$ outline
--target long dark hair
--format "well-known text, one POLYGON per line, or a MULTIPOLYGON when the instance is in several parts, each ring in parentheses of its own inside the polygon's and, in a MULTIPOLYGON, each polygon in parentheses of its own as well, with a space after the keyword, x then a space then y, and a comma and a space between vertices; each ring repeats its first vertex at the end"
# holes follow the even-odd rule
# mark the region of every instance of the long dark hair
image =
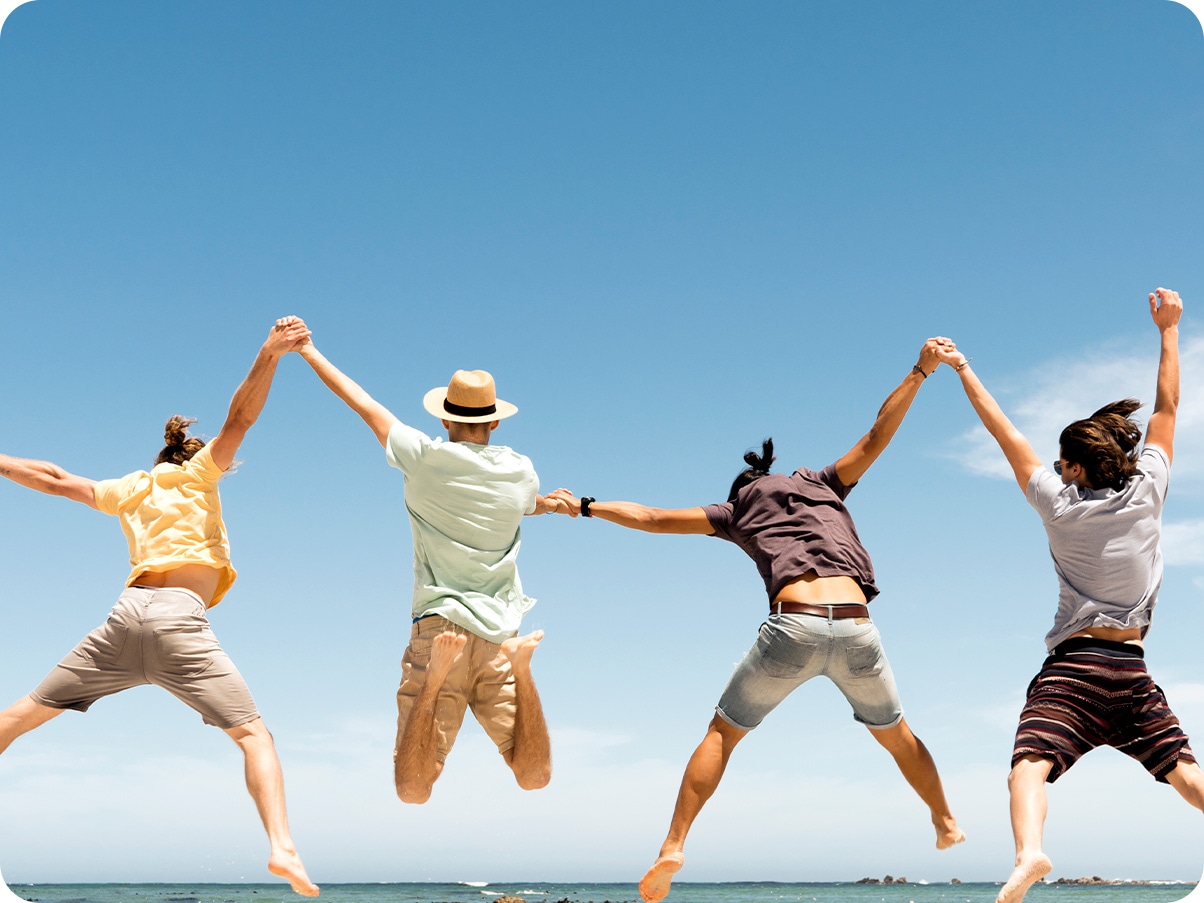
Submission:
POLYGON ((183 464, 196 454, 206 444, 202 439, 187 436, 187 427, 196 422, 196 418, 186 418, 180 415, 175 415, 166 422, 164 438, 165 446, 158 454, 155 465, 164 463, 183 464))
POLYGON ((730 487, 728 501, 734 501, 741 489, 758 479, 767 475, 771 466, 776 459, 773 453, 773 438, 766 438, 762 444, 762 451, 760 457, 752 450, 745 453, 743 458, 748 467, 737 476, 730 487))
POLYGON ((1122 489, 1135 471, 1138 454, 1137 447, 1142 437, 1142 428, 1129 416, 1142 406, 1136 399, 1129 398, 1114 402, 1099 409, 1088 418, 1074 422, 1064 429, 1059 438, 1062 457, 1068 462, 1080 464, 1085 469, 1091 488, 1103 488, 1122 489))

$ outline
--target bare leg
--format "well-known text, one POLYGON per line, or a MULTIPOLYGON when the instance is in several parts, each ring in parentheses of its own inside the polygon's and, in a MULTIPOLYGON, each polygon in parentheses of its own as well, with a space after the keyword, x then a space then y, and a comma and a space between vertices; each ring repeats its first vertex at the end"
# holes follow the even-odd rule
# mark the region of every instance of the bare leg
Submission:
POLYGON ((1198 764, 1179 761, 1174 769, 1167 776, 1167 780, 1180 794, 1186 801, 1198 809, 1204 811, 1204 772, 1198 764))
POLYGON ((644 903, 656 903, 667 895, 674 875, 684 864, 684 842, 694 820, 717 788, 732 752, 737 744, 749 732, 732 727, 717 714, 713 719, 706 735, 689 760, 679 791, 668 835, 662 846, 657 860, 640 882, 639 890, 644 903))
POLYGON ((46 706, 36 702, 30 696, 26 696, 2 712, 0 712, 0 753, 4 752, 14 740, 61 714, 65 710, 46 706))
POLYGON ((891 755, 907 782, 917 793, 930 810, 932 822, 936 831, 936 847, 943 850, 964 841, 965 836, 958 826, 948 806, 939 775, 932 757, 922 742, 912 732, 904 719, 895 727, 883 730, 871 729, 870 733, 891 755))
POLYGON ((549 783, 551 775, 551 761, 550 740, 540 701, 531 671, 531 658, 543 635, 543 630, 538 630, 526 636, 511 638, 502 643, 502 651, 510 661, 515 683, 516 706, 513 748, 505 753, 505 760, 513 772, 520 787, 525 790, 541 789, 549 783))
POLYGON ((1033 883, 1042 878, 1051 871, 1052 863, 1041 849, 1043 828, 1048 806, 1045 783, 1054 763, 1030 754, 1017 762, 1009 775, 1010 808, 1012 825, 1016 846, 1016 857, 1014 870, 997 897, 997 903, 1020 903, 1033 883))
POLYGON ((287 880, 295 892, 307 896, 318 896, 319 888, 311 882, 298 855, 290 835, 287 820, 282 772, 271 735, 260 718, 250 723, 227 729, 226 733, 236 742, 244 754, 246 783, 268 835, 271 851, 268 866, 269 872, 287 880))
POLYGON ((435 782, 441 773, 443 764, 438 758, 435 724, 436 702, 453 665, 460 656, 467 641, 467 636, 444 630, 432 640, 431 658, 427 667, 425 681, 415 700, 398 747, 395 763, 395 789, 402 802, 414 804, 424 803, 429 799, 435 782))

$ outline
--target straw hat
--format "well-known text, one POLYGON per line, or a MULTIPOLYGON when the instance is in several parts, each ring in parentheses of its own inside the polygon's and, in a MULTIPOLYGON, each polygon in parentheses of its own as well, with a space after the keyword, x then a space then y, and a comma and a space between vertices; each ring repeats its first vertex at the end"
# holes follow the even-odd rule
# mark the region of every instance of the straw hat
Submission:
POLYGON ((494 380, 491 374, 483 370, 457 370, 453 376, 448 386, 435 388, 426 393, 423 400, 424 408, 432 415, 443 420, 467 423, 486 423, 512 416, 518 411, 516 406, 497 398, 494 380))

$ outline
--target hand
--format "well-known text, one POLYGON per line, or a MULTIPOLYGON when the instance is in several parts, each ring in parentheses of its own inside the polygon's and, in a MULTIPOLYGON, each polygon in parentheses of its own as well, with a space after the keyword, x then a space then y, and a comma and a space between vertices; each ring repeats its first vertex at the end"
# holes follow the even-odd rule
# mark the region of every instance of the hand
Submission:
POLYGON ((941 361, 940 350, 946 347, 954 347, 952 340, 942 337, 935 337, 927 340, 921 350, 917 364, 924 373, 931 375, 938 367, 941 361))
POLYGON ((291 351, 295 351, 302 345, 309 341, 310 331, 306 325, 299 317, 289 316, 277 320, 264 345, 265 350, 274 356, 279 357, 291 351))
POLYGON ((563 513, 575 518, 580 515, 580 500, 574 497, 572 493, 566 489, 560 488, 544 497, 545 503, 549 506, 549 510, 555 513, 563 513))
POLYGON ((1160 333, 1178 325, 1182 312, 1182 302, 1177 292, 1158 287, 1154 292, 1148 295, 1151 315, 1160 333))
POLYGON ((955 343, 950 339, 944 338, 939 339, 943 344, 939 345, 937 351, 937 355, 940 362, 945 363, 956 369, 964 364, 967 359, 963 353, 957 350, 955 343))

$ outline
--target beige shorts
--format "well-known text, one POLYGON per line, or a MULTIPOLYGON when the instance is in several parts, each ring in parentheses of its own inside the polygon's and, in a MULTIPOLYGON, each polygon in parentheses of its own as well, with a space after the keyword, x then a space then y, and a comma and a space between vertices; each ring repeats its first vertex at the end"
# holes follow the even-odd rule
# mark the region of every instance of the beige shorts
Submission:
POLYGON ((207 621, 205 606, 197 595, 180 588, 128 587, 123 591, 106 622, 86 636, 29 695, 38 703, 54 708, 86 711, 96 700, 138 685, 153 684, 164 688, 200 714, 205 722, 226 730, 260 718, 247 685, 226 653, 222 650, 207 621))
POLYGON ((453 746, 468 707, 502 755, 513 749, 516 704, 514 680, 510 663, 498 644, 490 642, 439 616, 430 616, 413 623, 410 643, 402 658, 402 680, 397 694, 398 726, 394 753, 395 757, 416 698, 425 682, 433 637, 445 631, 467 635, 468 639, 463 652, 454 665, 436 701, 435 722, 438 761, 443 762, 453 746))

